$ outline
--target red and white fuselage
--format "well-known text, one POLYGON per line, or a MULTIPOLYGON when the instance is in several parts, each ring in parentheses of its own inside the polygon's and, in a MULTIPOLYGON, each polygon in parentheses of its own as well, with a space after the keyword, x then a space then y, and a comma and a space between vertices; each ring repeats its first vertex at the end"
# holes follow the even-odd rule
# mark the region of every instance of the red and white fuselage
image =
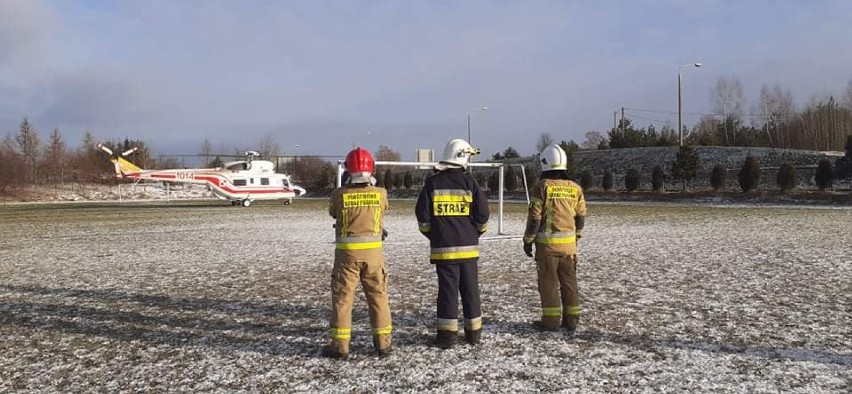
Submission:
MULTIPOLYGON (((187 169, 144 170, 127 160, 122 156, 112 156, 117 176, 132 179, 195 184, 204 185, 218 198, 231 201, 234 205, 238 204, 249 206, 253 200, 270 200, 283 199, 287 204, 295 197, 305 194, 305 189, 292 183, 288 175, 276 173, 272 162, 261 160, 250 160, 230 162, 219 168, 187 169)), ((99 144, 98 147, 113 153, 99 144)))

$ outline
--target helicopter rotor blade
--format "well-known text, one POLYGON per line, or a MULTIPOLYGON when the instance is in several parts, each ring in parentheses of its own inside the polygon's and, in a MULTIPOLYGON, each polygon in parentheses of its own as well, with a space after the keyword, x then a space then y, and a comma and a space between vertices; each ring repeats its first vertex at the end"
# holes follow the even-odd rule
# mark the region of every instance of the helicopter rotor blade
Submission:
POLYGON ((139 150, 139 148, 138 147, 134 147, 130 149, 120 154, 122 155, 120 156, 126 156, 139 150))
POLYGON ((104 151, 110 155, 111 156, 114 154, 113 151, 101 143, 99 143, 95 146, 98 148, 104 151))

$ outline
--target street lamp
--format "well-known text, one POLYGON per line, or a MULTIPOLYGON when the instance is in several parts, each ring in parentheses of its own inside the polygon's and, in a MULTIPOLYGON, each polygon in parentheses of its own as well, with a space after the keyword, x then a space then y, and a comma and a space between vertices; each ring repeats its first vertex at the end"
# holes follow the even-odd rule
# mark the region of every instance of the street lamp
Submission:
MULTIPOLYGON (((366 147, 366 140, 372 133, 372 131, 370 130, 364 130, 363 132, 365 136, 364 139, 363 143, 357 145, 358 146, 366 147)), ((356 141, 354 139, 352 142, 352 149, 354 150, 356 146, 356 141)))
POLYGON ((293 146, 295 154, 293 161, 293 176, 297 178, 298 179, 297 171, 298 151, 299 147, 300 149, 300 144, 294 144, 293 146))
POLYGON ((684 64, 679 66, 678 75, 678 124, 679 146, 683 146, 682 123, 682 75, 681 77, 683 67, 692 67, 699 68, 704 65, 701 63, 692 63, 690 64, 684 64))
MULTIPOLYGON (((473 114, 473 111, 468 111, 467 116, 467 142, 472 146, 473 144, 471 132, 471 118, 473 114)), ((484 106, 479 108, 476 110, 482 111, 486 111, 489 109, 488 108, 484 106)))

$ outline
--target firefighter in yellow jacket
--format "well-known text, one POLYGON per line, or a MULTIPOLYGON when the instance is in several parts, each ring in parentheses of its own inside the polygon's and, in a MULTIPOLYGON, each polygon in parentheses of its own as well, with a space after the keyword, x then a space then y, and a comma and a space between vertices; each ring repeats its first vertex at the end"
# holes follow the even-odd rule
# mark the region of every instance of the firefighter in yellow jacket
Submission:
POLYGON ((369 152, 359 147, 351 151, 346 157, 345 166, 350 176, 350 182, 332 193, 329 210, 330 215, 336 219, 335 227, 336 239, 335 258, 331 282, 332 292, 331 341, 322 351, 323 356, 342 359, 348 358, 351 333, 352 308, 357 286, 361 284, 366 295, 375 349, 379 357, 390 355, 392 324, 388 298, 387 278, 382 243, 387 234, 383 227, 384 213, 388 207, 386 189, 372 185, 375 162, 369 152))
POLYGON ((541 301, 541 319, 532 323, 539 329, 549 331, 558 331, 561 325, 570 333, 575 332, 579 321, 580 310, 577 279, 577 249, 576 242, 581 238, 586 212, 586 205, 582 189, 579 185, 567 178, 567 155, 559 145, 553 144, 544 149, 540 155, 542 175, 532 191, 527 223, 523 241, 523 249, 527 256, 531 257, 534 243, 538 285, 541 301))

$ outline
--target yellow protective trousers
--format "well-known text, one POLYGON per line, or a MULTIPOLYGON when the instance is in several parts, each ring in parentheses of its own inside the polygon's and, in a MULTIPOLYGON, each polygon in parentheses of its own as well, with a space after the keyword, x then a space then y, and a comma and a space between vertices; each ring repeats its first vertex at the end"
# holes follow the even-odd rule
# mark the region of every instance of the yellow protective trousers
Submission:
POLYGON ((392 324, 388 298, 388 284, 383 253, 381 248, 360 250, 347 250, 339 249, 335 250, 335 259, 331 283, 332 293, 331 346, 340 353, 349 353, 349 344, 351 337, 352 310, 356 290, 359 282, 365 292, 375 345, 377 349, 388 349, 391 345, 392 324))
POLYGON ((580 315, 577 275, 577 255, 541 250, 537 247, 535 258, 537 264, 538 288, 541 297, 542 321, 549 328, 558 329, 564 318, 565 326, 575 328, 580 315))

